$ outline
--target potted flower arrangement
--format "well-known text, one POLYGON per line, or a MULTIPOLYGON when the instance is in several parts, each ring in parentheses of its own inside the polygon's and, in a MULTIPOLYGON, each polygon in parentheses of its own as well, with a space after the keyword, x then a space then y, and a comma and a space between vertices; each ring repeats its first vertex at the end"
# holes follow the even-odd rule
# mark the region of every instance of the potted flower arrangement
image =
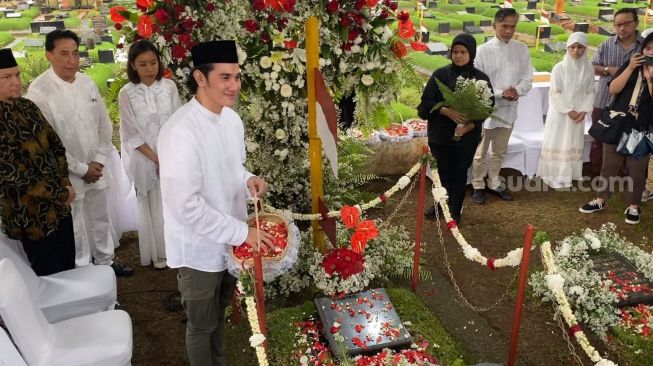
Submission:
POLYGON ((373 220, 360 221, 360 212, 358 208, 350 206, 343 206, 341 210, 342 223, 348 228, 353 230, 349 243, 335 248, 324 254, 317 252, 314 256, 314 263, 309 267, 309 271, 315 282, 316 287, 329 296, 342 296, 363 290, 376 275, 376 270, 369 265, 365 253, 365 249, 369 242, 378 236, 378 230, 373 220))

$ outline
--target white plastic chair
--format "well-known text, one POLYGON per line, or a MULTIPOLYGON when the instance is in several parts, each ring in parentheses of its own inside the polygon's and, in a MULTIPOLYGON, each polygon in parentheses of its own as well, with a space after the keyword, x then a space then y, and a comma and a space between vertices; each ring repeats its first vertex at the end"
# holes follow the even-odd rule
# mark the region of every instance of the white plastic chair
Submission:
POLYGON ((38 277, 34 272, 23 256, 15 252, 11 245, 5 245, 9 239, 5 238, 0 239, 0 259, 7 258, 11 259, 32 294, 36 304, 43 312, 48 321, 52 323, 78 316, 114 309, 117 292, 115 274, 110 266, 93 266, 83 267, 61 272, 47 276, 38 277))
POLYGON ((1 259, 0 264, 0 276, 2 283, 0 290, 0 314, 27 364, 31 366, 126 366, 131 365, 132 347, 132 329, 130 317, 126 312, 118 310, 107 311, 70 319, 53 324, 48 323, 43 313, 36 305, 24 280, 10 259, 1 259))
POLYGON ((0 326, 0 366, 27 366, 24 360, 14 345, 6 332, 0 326))

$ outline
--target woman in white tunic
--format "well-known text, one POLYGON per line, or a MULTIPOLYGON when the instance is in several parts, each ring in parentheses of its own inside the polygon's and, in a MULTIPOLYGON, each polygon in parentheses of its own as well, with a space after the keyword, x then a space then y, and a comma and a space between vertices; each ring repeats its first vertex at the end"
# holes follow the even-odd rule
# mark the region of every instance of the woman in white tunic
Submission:
POLYGON ((558 189, 571 187, 574 180, 582 180, 582 157, 584 146, 585 115, 593 110, 594 86, 594 75, 593 68, 586 54, 588 42, 586 33, 576 32, 571 34, 567 42, 567 50, 563 60, 554 66, 552 71, 549 98, 549 107, 546 121, 541 155, 538 166, 537 174, 548 186, 558 189))
POLYGON ((163 78, 163 68, 158 51, 152 43, 146 40, 134 42, 130 47, 128 55, 127 74, 130 82, 123 87, 119 93, 121 150, 123 165, 136 190, 139 219, 139 245, 141 265, 145 266, 152 263, 155 268, 161 269, 166 268, 166 262, 161 193, 158 174, 159 164, 156 143, 161 127, 181 104, 177 87, 173 81, 163 78))

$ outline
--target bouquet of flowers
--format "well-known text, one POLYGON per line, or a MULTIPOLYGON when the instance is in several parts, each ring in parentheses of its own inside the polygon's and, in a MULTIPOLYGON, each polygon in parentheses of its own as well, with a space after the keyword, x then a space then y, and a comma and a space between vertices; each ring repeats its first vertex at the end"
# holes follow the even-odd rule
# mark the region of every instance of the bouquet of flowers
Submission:
MULTIPOLYGON (((450 107, 463 114, 469 121, 484 120, 490 117, 497 118, 493 115, 494 109, 493 94, 487 82, 484 80, 469 79, 459 76, 456 81, 455 90, 452 90, 446 85, 436 78, 435 80, 445 100, 435 105, 432 110, 433 111, 445 106, 450 107)), ((453 140, 459 140, 460 136, 454 134, 453 140)), ((459 123, 458 127, 465 125, 459 123)))
POLYGON ((308 270, 315 281, 316 287, 329 296, 343 295, 363 290, 376 275, 366 264, 365 248, 368 242, 378 236, 378 230, 373 220, 360 221, 360 212, 357 207, 345 206, 341 210, 341 218, 346 227, 354 229, 349 246, 332 249, 325 254, 315 253, 314 262, 308 270))

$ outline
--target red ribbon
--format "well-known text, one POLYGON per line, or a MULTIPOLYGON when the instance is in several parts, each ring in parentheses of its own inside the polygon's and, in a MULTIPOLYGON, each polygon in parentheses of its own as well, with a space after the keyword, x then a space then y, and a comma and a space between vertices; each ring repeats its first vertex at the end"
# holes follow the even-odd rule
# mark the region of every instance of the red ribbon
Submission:
POLYGON ((582 328, 580 327, 581 326, 577 324, 572 326, 571 326, 568 331, 568 333, 570 336, 574 336, 575 334, 576 333, 582 331, 582 328))
POLYGON ((446 227, 447 225, 447 228, 451 230, 451 229, 456 228, 457 228, 457 224, 456 220, 452 219, 451 221, 447 222, 446 227))
POLYGON ((493 271, 496 271, 495 262, 496 259, 491 257, 489 257, 486 264, 489 269, 493 271))
POLYGON ((328 218, 328 214, 326 213, 320 213, 320 220, 327 220, 328 218))
POLYGON ((387 196, 385 194, 381 194, 379 197, 379 199, 380 199, 382 203, 386 203, 387 201, 387 196))

